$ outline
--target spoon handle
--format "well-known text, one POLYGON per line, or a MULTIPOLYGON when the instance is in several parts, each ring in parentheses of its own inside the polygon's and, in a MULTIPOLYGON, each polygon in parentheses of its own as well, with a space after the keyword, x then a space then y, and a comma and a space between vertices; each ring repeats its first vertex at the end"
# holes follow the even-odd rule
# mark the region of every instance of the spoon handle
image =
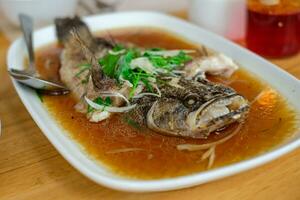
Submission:
POLYGON ((33 29, 33 21, 31 17, 27 15, 23 14, 20 14, 19 17, 19 21, 20 19, 21 26, 27 49, 29 57, 29 68, 30 72, 35 72, 35 61, 33 47, 32 33, 33 29))

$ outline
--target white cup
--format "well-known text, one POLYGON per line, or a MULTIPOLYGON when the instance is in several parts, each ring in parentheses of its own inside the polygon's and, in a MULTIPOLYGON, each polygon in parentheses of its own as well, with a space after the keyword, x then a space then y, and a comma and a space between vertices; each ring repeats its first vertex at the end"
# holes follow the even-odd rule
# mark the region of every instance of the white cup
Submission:
POLYGON ((234 40, 238 40, 244 38, 245 34, 246 20, 246 0, 191 0, 189 11, 189 19, 196 24, 214 32, 227 38, 234 40))
POLYGON ((62 17, 74 15, 76 8, 78 0, 0 0, 0 5, 1 11, 8 20, 15 25, 19 25, 19 21, 18 16, 21 13, 27 14, 31 16, 34 20, 35 24, 40 25, 48 23, 52 21, 56 17, 62 17))

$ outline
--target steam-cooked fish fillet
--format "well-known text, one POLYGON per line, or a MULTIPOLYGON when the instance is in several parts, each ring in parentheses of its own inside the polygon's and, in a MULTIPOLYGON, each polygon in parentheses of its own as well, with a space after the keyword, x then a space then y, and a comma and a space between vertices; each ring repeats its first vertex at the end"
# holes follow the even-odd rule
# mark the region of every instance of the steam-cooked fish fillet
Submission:
MULTIPOLYGON (((110 116, 110 112, 123 110, 128 118, 159 133, 175 136, 194 138, 205 138, 210 134, 215 131, 236 122, 241 122, 246 119, 249 108, 249 104, 247 100, 233 89, 225 85, 211 82, 204 78, 196 74, 189 76, 184 75, 180 76, 172 76, 154 73, 157 77, 157 81, 152 83, 159 94, 149 96, 145 83, 136 88, 133 98, 130 97, 129 92, 130 86, 126 81, 121 84, 116 84, 116 80, 107 76, 97 60, 105 55, 114 46, 102 39, 95 39, 90 32, 88 28, 80 19, 75 17, 56 20, 56 26, 58 39, 64 46, 64 50, 61 56, 61 66, 60 73, 61 79, 71 90, 79 101, 76 110, 86 113, 87 103, 95 109, 87 114, 90 120, 95 121, 102 120, 110 116), (106 111, 103 106, 91 101, 97 98, 102 98, 103 92, 108 92, 118 96, 112 98, 112 104, 108 106, 106 111), (119 100, 125 100, 127 107, 123 108, 118 108, 123 102, 119 100), (83 67, 88 64, 87 68, 83 67), (84 96, 85 101, 82 101, 84 96)), ((132 69, 139 68, 150 72, 156 68, 146 57, 140 57, 133 60, 132 69)), ((196 70, 197 58, 192 64, 196 70)), ((161 52, 154 52, 166 54, 170 52, 165 51, 161 52)), ((210 71, 213 71, 210 65, 207 65, 210 71)), ((184 69, 188 72, 187 65, 184 69)), ((172 55, 176 51, 171 51, 172 55)))

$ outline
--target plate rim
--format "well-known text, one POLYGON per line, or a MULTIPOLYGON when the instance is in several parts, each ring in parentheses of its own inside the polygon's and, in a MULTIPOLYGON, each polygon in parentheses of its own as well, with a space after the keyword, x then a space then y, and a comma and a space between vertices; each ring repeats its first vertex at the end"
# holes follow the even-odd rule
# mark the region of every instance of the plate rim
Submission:
MULTIPOLYGON (((164 191, 185 188, 197 185, 226 177, 235 174, 239 173, 266 163, 287 153, 295 149, 300 146, 300 138, 294 140, 284 145, 280 145, 276 148, 255 157, 208 171, 200 172, 177 177, 154 180, 141 180, 131 179, 127 177, 121 177, 117 175, 114 177, 102 175, 89 170, 84 164, 80 163, 77 157, 69 154, 67 150, 63 146, 63 142, 56 139, 49 133, 50 129, 47 124, 40 119, 37 111, 35 111, 34 105, 29 100, 26 93, 31 89, 29 89, 12 80, 14 86, 20 98, 33 119, 42 131, 49 141, 64 158, 75 168, 87 177, 95 182, 104 186, 118 190, 136 192, 145 192, 164 191)), ((217 37, 234 48, 238 48, 238 49, 254 55, 258 59, 265 64, 274 68, 275 65, 231 42, 216 35, 180 19, 159 13, 146 11, 132 11, 130 12, 122 12, 110 14, 97 15, 83 18, 85 19, 83 20, 89 23, 100 18, 111 17, 109 16, 120 17, 127 15, 139 15, 145 18, 153 17, 162 18, 175 21, 195 27, 210 34, 213 38, 217 37)), ((12 61, 15 57, 15 52, 22 39, 19 38, 10 45, 7 57, 7 64, 9 69, 12 65, 12 61)), ((53 25, 33 32, 36 36, 42 32, 53 31, 54 29, 53 25)), ((300 86, 299 81, 294 77, 283 70, 276 67, 276 70, 278 70, 289 79, 298 81, 298 85, 300 86)), ((64 132, 61 127, 59 127, 60 131, 64 132)), ((71 143, 77 143, 74 139, 71 143)), ((102 169, 105 166, 99 165, 102 169)), ((167 26, 165 30, 169 30, 167 26)), ((47 114, 52 117, 50 113, 47 114)), ((87 154, 85 151, 83 154, 87 154)))

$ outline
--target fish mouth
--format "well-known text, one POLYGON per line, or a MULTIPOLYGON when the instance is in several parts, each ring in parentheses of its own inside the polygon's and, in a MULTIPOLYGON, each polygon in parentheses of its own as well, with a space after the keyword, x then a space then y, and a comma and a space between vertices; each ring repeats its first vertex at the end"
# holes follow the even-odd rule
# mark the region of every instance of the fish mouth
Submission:
POLYGON ((222 128, 234 122, 239 122, 243 120, 248 112, 249 108, 248 102, 245 98, 240 95, 236 94, 231 94, 233 95, 229 95, 212 99, 199 107, 198 109, 188 114, 186 121, 186 123, 189 127, 190 131, 194 133, 194 138, 205 138, 212 132, 222 128))

